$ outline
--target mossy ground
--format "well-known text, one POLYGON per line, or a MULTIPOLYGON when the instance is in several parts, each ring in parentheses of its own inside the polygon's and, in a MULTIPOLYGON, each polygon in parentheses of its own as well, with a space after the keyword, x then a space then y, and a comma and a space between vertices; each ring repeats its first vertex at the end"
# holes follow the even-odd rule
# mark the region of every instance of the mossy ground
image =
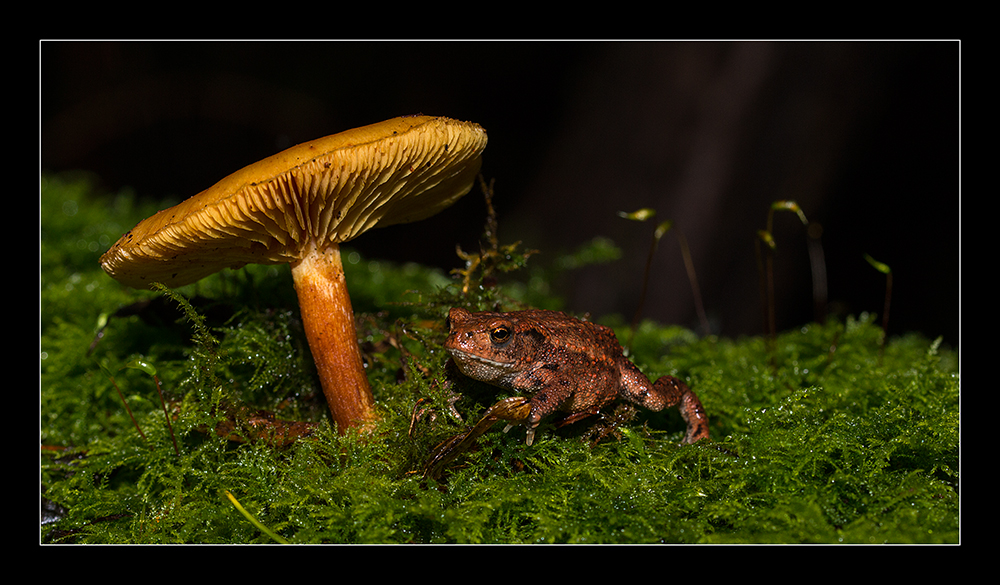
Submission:
MULTIPOLYGON (((278 539, 293 543, 957 543, 959 539, 959 378, 956 354, 916 335, 893 338, 879 356, 880 328, 868 315, 820 325, 814 323, 778 336, 773 359, 764 340, 700 338, 686 330, 644 323, 636 334, 631 356, 650 378, 669 373, 685 378, 701 397, 712 423, 713 441, 680 447, 683 425, 676 413, 639 413, 593 445, 594 429, 609 421, 585 420, 562 428, 544 424, 533 446, 524 447, 522 431, 486 433, 475 450, 456 460, 438 481, 418 473, 434 444, 470 423, 500 396, 491 388, 449 374, 442 349, 444 315, 452 304, 483 308, 514 288, 531 305, 555 304, 530 286, 461 292, 460 282, 421 267, 377 264, 347 253, 348 277, 372 384, 383 420, 376 434, 361 439, 332 433, 302 333, 288 268, 254 267, 213 277, 171 294, 123 289, 100 270, 97 259, 119 235, 156 210, 126 194, 95 194, 87 181, 43 176, 41 204, 40 412, 42 512, 41 543, 273 543, 276 539, 247 520, 226 496, 230 494, 278 539), (268 409, 282 419, 318 421, 314 435, 280 448, 263 441, 236 443, 211 432, 226 404, 268 409), (172 425, 168 429, 155 387, 158 380, 171 405, 172 425), (465 424, 447 414, 452 390, 465 396, 455 404, 465 424), (145 437, 139 435, 115 389, 124 395, 145 437), (410 428, 417 401, 428 410, 410 428), (124 306, 136 308, 133 315, 113 315, 124 306)), ((611 319, 623 339, 627 328, 611 319)))

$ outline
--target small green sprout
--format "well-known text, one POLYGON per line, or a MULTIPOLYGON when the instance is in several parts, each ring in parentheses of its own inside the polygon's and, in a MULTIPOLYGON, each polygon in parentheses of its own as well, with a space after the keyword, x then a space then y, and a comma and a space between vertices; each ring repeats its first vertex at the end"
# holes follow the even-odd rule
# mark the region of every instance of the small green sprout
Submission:
MULTIPOLYGON (((757 231, 756 247, 760 280, 760 291, 764 316, 765 334, 772 351, 777 333, 775 317, 774 269, 773 262, 776 245, 773 233, 773 219, 776 211, 789 211, 795 213, 808 232, 811 225, 799 204, 792 200, 776 200, 770 205, 767 216, 766 229, 757 231), (766 256, 762 259, 760 248, 762 242, 767 248, 766 256)), ((820 291, 819 287, 825 287, 825 270, 822 251, 814 252, 811 247, 818 245, 814 240, 818 239, 810 234, 810 260, 812 265, 814 289, 814 301, 817 307, 825 305, 825 291, 820 291)), ((821 319, 822 315, 817 315, 817 320, 821 319)))
POLYGON ((882 324, 883 335, 880 344, 880 348, 879 359, 881 360, 884 349, 887 333, 888 321, 892 287, 892 269, 886 264, 878 261, 865 252, 864 256, 867 262, 877 270, 886 275, 886 287, 882 324))
POLYGON ((249 521, 256 527, 269 537, 280 544, 290 544, 287 540, 270 530, 256 519, 253 515, 249 513, 233 495, 230 491, 225 490, 225 494, 237 510, 249 521))

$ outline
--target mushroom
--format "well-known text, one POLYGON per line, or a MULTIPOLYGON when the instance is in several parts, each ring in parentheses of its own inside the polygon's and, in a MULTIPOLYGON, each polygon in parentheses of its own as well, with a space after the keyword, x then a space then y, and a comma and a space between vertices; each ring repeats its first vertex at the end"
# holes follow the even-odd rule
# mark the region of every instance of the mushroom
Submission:
POLYGON ((305 331, 334 423, 342 434, 349 428, 368 425, 376 420, 373 397, 364 370, 338 246, 374 227, 421 220, 446 208, 470 190, 479 170, 487 137, 480 125, 439 117, 408 115, 303 143, 239 170, 202 192, 137 224, 101 257, 101 266, 111 277, 130 287, 147 288, 156 281, 172 288, 191 283, 225 268, 240 268, 248 264, 290 264, 305 331))

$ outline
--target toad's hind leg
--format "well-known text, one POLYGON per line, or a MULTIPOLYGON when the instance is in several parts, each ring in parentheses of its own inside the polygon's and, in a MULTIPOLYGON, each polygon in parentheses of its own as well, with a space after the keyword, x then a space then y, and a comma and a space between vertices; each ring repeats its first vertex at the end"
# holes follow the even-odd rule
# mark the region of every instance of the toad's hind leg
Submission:
POLYGON ((702 439, 709 439, 708 419, 704 409, 699 399, 694 392, 690 390, 686 384, 674 376, 663 376, 656 380, 651 389, 642 398, 640 404, 644 407, 654 411, 659 411, 672 406, 678 406, 680 413, 687 424, 687 431, 683 442, 690 444, 702 439))

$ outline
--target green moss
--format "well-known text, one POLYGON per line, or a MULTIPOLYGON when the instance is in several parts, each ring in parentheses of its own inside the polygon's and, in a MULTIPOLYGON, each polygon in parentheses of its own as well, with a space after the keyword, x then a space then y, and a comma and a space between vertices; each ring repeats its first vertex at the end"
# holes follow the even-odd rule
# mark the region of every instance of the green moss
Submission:
MULTIPOLYGON (((365 439, 332 433, 301 329, 288 268, 258 267, 217 275, 173 293, 125 290, 99 270, 98 256, 123 232, 155 210, 127 194, 98 194, 86 180, 42 177, 40 418, 43 543, 274 543, 233 506, 227 491, 267 529, 294 543, 958 543, 958 368, 955 353, 915 335, 892 339, 879 360, 880 329, 869 315, 780 334, 772 361, 763 339, 701 339, 686 330, 643 322, 632 343, 631 355, 648 376, 680 375, 698 392, 711 418, 713 441, 679 447, 684 427, 676 413, 641 413, 592 446, 594 419, 559 428, 544 423, 534 445, 525 448, 521 430, 487 432, 476 449, 455 460, 439 482, 417 474, 434 444, 471 422, 499 397, 493 389, 446 373, 443 318, 451 304, 516 307, 518 298, 539 306, 546 276, 533 267, 528 286, 514 282, 460 293, 460 282, 418 266, 397 266, 344 254, 362 342, 383 423, 378 433, 365 439), (223 418, 222 406, 236 404, 271 410, 281 419, 318 422, 316 433, 282 449, 264 442, 236 443, 207 431, 223 418), (177 454, 155 389, 158 380, 170 401, 177 454), (452 390, 465 396, 455 404, 466 423, 447 414, 452 390), (123 393, 146 439, 137 433, 114 387, 123 393), (154 366, 157 374, 125 366, 138 358, 154 366), (410 429, 417 403, 428 409, 410 429), (127 305, 136 309, 132 315, 115 313, 127 305)), ((621 338, 629 337, 624 324, 611 318, 621 338)))

